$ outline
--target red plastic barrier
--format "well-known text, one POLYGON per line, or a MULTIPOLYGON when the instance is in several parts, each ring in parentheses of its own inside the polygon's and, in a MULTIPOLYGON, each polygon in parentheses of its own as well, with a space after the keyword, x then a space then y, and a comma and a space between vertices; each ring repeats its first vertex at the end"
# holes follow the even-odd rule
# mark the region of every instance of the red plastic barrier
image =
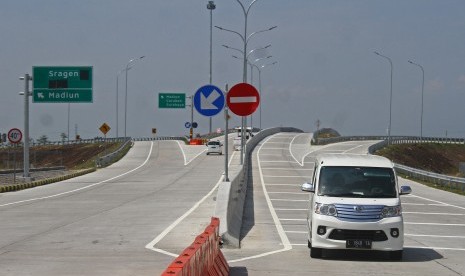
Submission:
POLYGON ((206 227, 204 232, 198 236, 196 238, 193 243, 184 250, 168 267, 161 275, 166 276, 172 275, 179 276, 222 276, 229 275, 229 266, 219 247, 220 240, 219 231, 219 218, 212 217, 210 225, 206 227))

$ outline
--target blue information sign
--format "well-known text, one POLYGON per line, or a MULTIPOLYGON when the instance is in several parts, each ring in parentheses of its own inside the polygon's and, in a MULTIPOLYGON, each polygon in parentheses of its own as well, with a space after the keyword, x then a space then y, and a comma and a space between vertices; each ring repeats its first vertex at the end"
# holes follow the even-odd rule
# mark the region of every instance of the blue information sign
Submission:
POLYGON ((222 110, 225 104, 225 98, 224 94, 218 87, 211 85, 205 85, 197 90, 194 96, 194 106, 197 111, 201 114, 208 117, 216 115, 222 110))

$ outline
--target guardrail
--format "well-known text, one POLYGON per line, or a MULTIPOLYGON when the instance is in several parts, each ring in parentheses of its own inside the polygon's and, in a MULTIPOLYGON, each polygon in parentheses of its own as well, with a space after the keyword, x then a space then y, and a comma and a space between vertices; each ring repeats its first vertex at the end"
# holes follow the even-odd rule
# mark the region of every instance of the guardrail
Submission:
MULTIPOLYGON (((395 163, 394 166, 397 172, 408 176, 414 179, 425 181, 439 185, 445 188, 460 190, 465 193, 465 178, 455 177, 426 171, 418 169, 395 163)), ((461 143, 461 140, 458 138, 440 139, 442 138, 429 138, 421 140, 417 137, 415 137, 419 139, 412 139, 413 137, 404 137, 401 139, 390 140, 392 144, 396 144, 415 143, 411 141, 433 142, 454 143, 461 143)), ((372 145, 368 149, 369 153, 372 154, 378 150, 388 145, 387 140, 384 140, 372 145)), ((363 140, 373 140, 371 139, 360 139, 363 140)))
POLYGON ((231 178, 230 182, 222 182, 218 189, 215 211, 215 216, 219 217, 222 222, 220 229, 220 234, 222 237, 225 244, 230 246, 240 248, 240 233, 242 226, 242 222, 245 200, 247 191, 247 187, 249 183, 249 177, 251 177, 251 154, 256 145, 265 138, 279 132, 304 132, 301 130, 296 128, 286 127, 277 127, 263 130, 250 139, 247 143, 244 155, 244 162, 241 169, 234 178, 231 178))
POLYGON ((130 138, 128 138, 125 143, 124 143, 115 151, 109 154, 102 157, 97 158, 95 161, 96 167, 104 167, 112 163, 117 159, 121 157, 122 152, 132 146, 132 142, 130 138))
MULTIPOLYGON (((441 137, 422 137, 422 138, 415 136, 391 136, 391 144, 421 143, 445 143, 456 144, 461 143, 465 144, 465 138, 441 137)), ((389 136, 339 136, 341 137, 324 138, 320 138, 312 137, 312 144, 317 145, 324 145, 332 143, 342 142, 349 141, 377 140, 387 140, 389 136)))

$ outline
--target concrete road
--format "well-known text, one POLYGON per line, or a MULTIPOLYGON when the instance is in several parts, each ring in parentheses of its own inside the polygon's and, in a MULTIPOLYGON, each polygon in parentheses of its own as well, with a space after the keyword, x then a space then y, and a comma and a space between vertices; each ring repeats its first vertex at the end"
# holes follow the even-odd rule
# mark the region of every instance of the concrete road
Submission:
POLYGON ((124 159, 108 168, 100 169, 95 173, 53 184, 17 192, 0 194, 0 275, 156 275, 161 273, 173 259, 172 255, 179 254, 209 223, 215 201, 207 202, 208 195, 212 195, 224 170, 224 157, 217 155, 205 155, 206 146, 187 146, 175 141, 155 141, 153 142, 137 142, 124 159), (157 241, 162 241, 170 226, 200 203, 210 207, 206 216, 198 220, 192 220, 177 238, 166 247, 158 249, 157 241), (169 253, 160 253, 156 250, 169 253))
POLYGON ((345 153, 366 153, 368 146, 376 141, 347 142, 323 146, 309 146, 309 134, 280 133, 265 140, 257 147, 253 155, 253 185, 249 188, 243 235, 241 250, 224 249, 225 255, 233 269, 231 275, 450 275, 465 275, 465 265, 462 261, 465 257, 465 199, 461 196, 429 188, 411 181, 400 179, 401 183, 411 185, 413 189, 413 195, 402 197, 406 233, 404 257, 403 262, 393 262, 388 260, 386 254, 379 252, 358 252, 348 251, 328 252, 323 259, 311 259, 307 247, 306 210, 308 206, 308 194, 300 191, 300 185, 311 178, 314 158, 316 154, 324 152, 345 153))

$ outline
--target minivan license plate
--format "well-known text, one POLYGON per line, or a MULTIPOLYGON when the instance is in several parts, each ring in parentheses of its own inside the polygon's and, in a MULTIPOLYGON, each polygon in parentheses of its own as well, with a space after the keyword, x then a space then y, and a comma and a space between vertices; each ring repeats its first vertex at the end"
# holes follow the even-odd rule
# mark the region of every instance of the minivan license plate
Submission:
POLYGON ((367 249, 371 249, 372 247, 372 241, 370 240, 346 240, 346 248, 356 248, 367 249))

